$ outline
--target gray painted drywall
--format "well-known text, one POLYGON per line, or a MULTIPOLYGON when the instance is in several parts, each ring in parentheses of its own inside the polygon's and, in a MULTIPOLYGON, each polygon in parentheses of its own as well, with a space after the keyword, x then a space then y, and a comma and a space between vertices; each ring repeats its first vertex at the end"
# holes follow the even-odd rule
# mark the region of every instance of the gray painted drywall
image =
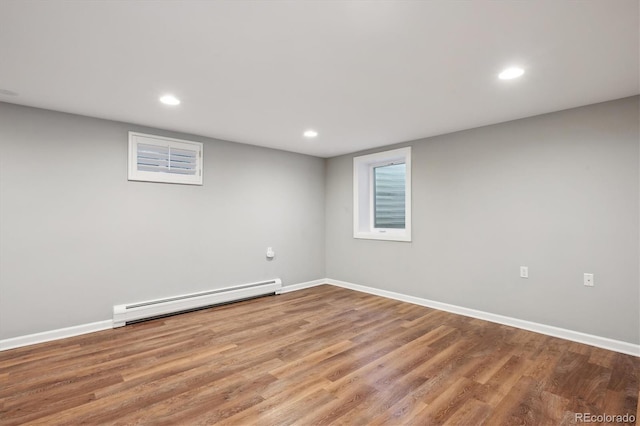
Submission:
POLYGON ((324 161, 319 158, 57 112, 0 103, 0 339, 110 319, 113 305, 281 277, 285 285, 324 277, 324 161), (128 134, 129 130, 204 142, 204 186, 195 186, 134 182, 127 181, 128 134), (266 246, 274 246, 276 257, 272 262, 265 259, 266 246))
POLYGON ((328 160, 104 120, 0 103, 0 339, 110 319, 112 305, 254 281, 279 276, 288 284, 317 279, 323 276, 635 343, 640 343, 639 224, 639 97, 634 97, 397 145, 413 147, 413 243, 403 243, 352 239, 352 154, 328 160), (204 187, 133 182, 126 180, 127 133, 131 130, 205 142, 204 187), (595 273, 596 286, 588 289, 581 284, 583 272, 595 273), (265 247, 274 246, 278 256, 271 263, 264 258, 265 247), (518 278, 519 265, 530 266, 530 279, 518 278))
POLYGON ((639 100, 638 96, 392 146, 412 146, 413 243, 353 239, 352 154, 329 159, 326 165, 326 272, 331 278, 633 343, 640 343, 639 224, 639 100), (583 286, 584 272, 595 274, 595 288, 583 286), (520 265, 529 266, 530 279, 519 279, 520 265))

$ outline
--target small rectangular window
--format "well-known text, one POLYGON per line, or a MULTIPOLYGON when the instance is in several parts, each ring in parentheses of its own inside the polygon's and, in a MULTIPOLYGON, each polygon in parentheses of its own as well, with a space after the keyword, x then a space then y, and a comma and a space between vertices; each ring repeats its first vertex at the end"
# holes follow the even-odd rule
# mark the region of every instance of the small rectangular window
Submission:
POLYGON ((138 133, 129 132, 129 161, 128 180, 155 182, 202 185, 202 161, 203 144, 201 143, 138 133))
POLYGON ((358 157, 354 157, 354 238, 402 241, 411 241, 411 147, 402 148, 358 157))

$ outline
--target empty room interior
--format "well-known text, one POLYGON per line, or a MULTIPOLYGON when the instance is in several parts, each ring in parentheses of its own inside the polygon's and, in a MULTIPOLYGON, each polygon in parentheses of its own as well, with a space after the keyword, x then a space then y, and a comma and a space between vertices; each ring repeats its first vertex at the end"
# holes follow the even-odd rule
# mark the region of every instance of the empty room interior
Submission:
POLYGON ((150 1, 0 0, 0 424, 307 425, 493 425, 638 424, 640 388, 640 0, 536 1, 150 1))

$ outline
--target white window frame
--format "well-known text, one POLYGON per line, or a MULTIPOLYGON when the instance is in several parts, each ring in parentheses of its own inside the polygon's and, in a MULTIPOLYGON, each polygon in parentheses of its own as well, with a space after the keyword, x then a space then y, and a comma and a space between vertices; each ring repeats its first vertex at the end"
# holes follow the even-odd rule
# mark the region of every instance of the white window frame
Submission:
POLYGON ((354 238, 409 242, 412 241, 411 230, 411 146, 362 156, 354 157, 353 169, 354 225, 354 238), (405 229, 387 228, 374 228, 374 198, 373 169, 380 166, 403 163, 406 165, 405 184, 405 229))
POLYGON ((133 181, 137 181, 167 183, 197 185, 203 185, 203 143, 184 140, 135 132, 129 132, 128 165, 128 180, 133 181), (196 175, 185 175, 145 171, 138 170, 137 165, 137 147, 138 143, 181 149, 196 151, 198 152, 196 159, 196 175))

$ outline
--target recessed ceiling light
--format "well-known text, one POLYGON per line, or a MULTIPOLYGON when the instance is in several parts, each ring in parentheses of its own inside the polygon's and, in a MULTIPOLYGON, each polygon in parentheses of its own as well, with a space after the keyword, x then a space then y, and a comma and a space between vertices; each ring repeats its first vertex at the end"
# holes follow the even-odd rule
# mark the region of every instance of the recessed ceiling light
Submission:
POLYGON ((308 130, 304 132, 304 136, 308 138, 313 138, 317 136, 318 134, 318 132, 314 130, 308 130))
POLYGON ((172 95, 165 95, 160 98, 160 100, 163 104, 175 106, 175 105, 179 105, 181 102, 179 99, 172 95))
POLYGON ((525 71, 521 68, 516 67, 512 67, 504 70, 498 75, 499 78, 505 80, 517 78, 523 75, 525 71))

